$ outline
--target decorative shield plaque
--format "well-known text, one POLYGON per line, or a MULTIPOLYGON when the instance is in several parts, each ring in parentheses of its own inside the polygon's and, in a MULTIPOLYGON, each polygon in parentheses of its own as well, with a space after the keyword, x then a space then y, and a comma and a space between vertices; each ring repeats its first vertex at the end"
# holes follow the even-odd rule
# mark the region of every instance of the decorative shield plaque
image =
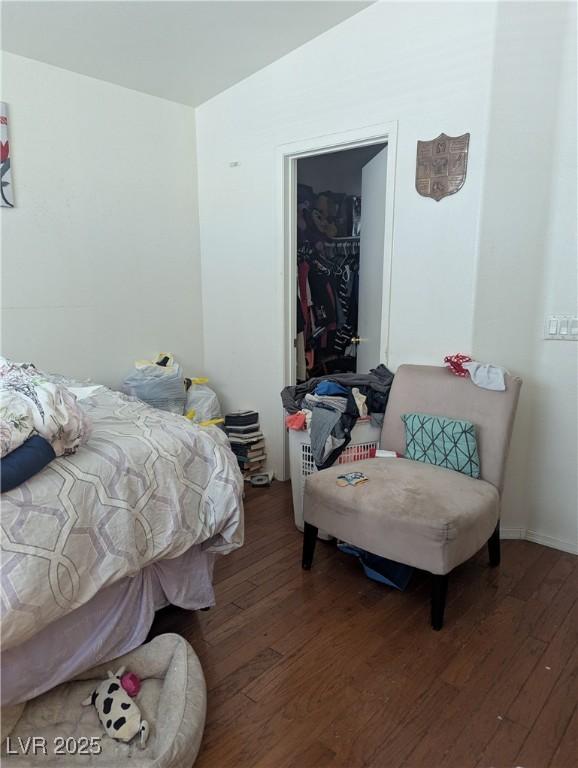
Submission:
POLYGON ((457 137, 451 137, 443 133, 432 141, 417 141, 416 177, 416 189, 420 195, 433 198, 437 201, 460 190, 464 183, 466 176, 470 134, 467 133, 457 137))

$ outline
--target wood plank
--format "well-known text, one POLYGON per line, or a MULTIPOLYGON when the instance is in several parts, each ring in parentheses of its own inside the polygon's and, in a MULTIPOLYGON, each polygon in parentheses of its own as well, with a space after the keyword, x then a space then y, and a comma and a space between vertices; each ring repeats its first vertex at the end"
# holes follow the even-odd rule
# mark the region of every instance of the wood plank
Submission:
POLYGON ((210 765, 210 752, 219 744, 223 734, 227 734, 233 729, 240 718, 249 716, 256 706, 241 693, 237 693, 223 702, 213 703, 212 696, 208 695, 207 708, 207 716, 201 748, 201 753, 195 764, 195 768, 207 761, 210 765))
POLYGON ((289 759, 283 763, 276 763, 276 768, 332 768, 340 764, 337 760, 335 752, 318 741, 314 741, 309 743, 302 749, 291 755, 289 759))
MULTIPOLYGON (((428 730, 437 721, 439 711, 450 705, 457 695, 456 690, 442 681, 438 681, 425 690, 415 703, 406 713, 402 721, 396 721, 394 727, 389 730, 387 737, 375 751, 372 758, 366 763, 373 768, 380 768, 385 764, 390 768, 396 768, 405 764, 415 745, 424 737, 428 730)), ((430 766, 437 765, 434 752, 430 758, 430 766)), ((357 762, 352 764, 361 765, 365 763, 357 762)))
MULTIPOLYGON (((477 633, 480 642, 470 643, 473 653, 479 653, 479 666, 468 676, 467 684, 462 684, 459 693, 443 711, 411 753, 405 765, 415 767, 430 768, 433 755, 436 766, 444 764, 447 756, 462 733, 465 723, 472 721, 481 704, 497 679, 505 673, 523 640, 517 634, 517 628, 525 605, 522 601, 506 596, 487 621, 480 624, 486 629, 477 633)), ((443 674, 440 679, 448 682, 447 677, 443 674)))
MULTIPOLYGON (((552 759, 568 727, 578 700, 578 649, 577 647, 560 677, 559 681, 551 693, 520 750, 516 758, 517 765, 530 765, 547 766, 552 759)), ((572 764, 561 768, 572 768, 576 765, 577 753, 572 764)))
POLYGON ((526 727, 531 728, 554 687, 558 684, 559 679, 571 655, 576 647, 578 639, 578 603, 575 603, 572 611, 568 615, 552 641, 547 647, 539 660, 534 673, 527 681, 508 711, 508 718, 526 727))
POLYGON ((525 603, 508 596, 503 599, 497 606, 494 612, 485 620, 479 623, 476 633, 469 636, 468 641, 455 656, 444 673, 443 678, 446 682, 459 688, 465 688, 478 673, 481 666, 495 656, 497 639, 496 638, 504 635, 511 637, 522 617, 525 603))
POLYGON ((210 680, 207 686, 210 693, 211 702, 213 707, 217 708, 263 674, 267 670, 276 664, 282 656, 272 649, 268 648, 255 655, 253 660, 232 673, 216 686, 212 685, 210 680))
POLYGON ((504 717, 499 723, 498 727, 487 746, 475 768, 511 768, 516 765, 515 759, 529 732, 528 729, 504 717))
MULTIPOLYGON (((276 563, 285 558, 291 553, 297 560, 300 552, 300 541, 294 540, 290 545, 285 548, 280 548, 267 554, 261 558, 257 558, 252 562, 240 568, 226 578, 220 577, 216 583, 224 588, 243 581, 252 580, 267 572, 268 569, 276 563)), ((236 551, 226 557, 234 558, 236 551)))
POLYGON ((258 651, 270 646, 274 647, 275 641, 287 633, 302 617, 305 621, 310 615, 319 613, 322 608, 332 602, 339 599, 343 585, 335 581, 330 581, 320 585, 314 583, 310 584, 308 589, 293 593, 290 597, 251 625, 243 627, 226 640, 213 647, 209 664, 210 674, 221 679, 253 658, 258 651))
POLYGON ((573 768, 576 764, 578 753, 578 706, 577 704, 569 724, 552 759, 549 764, 549 768, 573 768))
POLYGON ((532 631, 536 637, 547 642, 551 641, 578 599, 578 558, 574 556, 562 554, 562 562, 566 564, 570 563, 573 567, 566 580, 543 614, 539 626, 535 626, 532 631))
POLYGON ((560 558, 559 553, 555 550, 548 548, 543 548, 538 558, 526 572, 523 577, 512 591, 512 596, 521 600, 526 600, 532 596, 541 586, 552 569, 558 562, 560 558))
POLYGON ((458 764, 462 768, 475 767, 481 754, 483 754, 487 745, 493 738, 511 703, 525 682, 532 673, 545 646, 543 642, 531 637, 527 637, 509 665, 498 678, 470 719, 475 723, 475 727, 464 727, 443 760, 439 762, 439 768, 452 768, 458 764))
POLYGON ((267 536, 257 541, 255 545, 245 544, 243 548, 237 551, 241 553, 234 560, 231 558, 220 558, 219 565, 217 572, 217 581, 221 581, 228 577, 233 575, 240 569, 242 570, 245 565, 250 565, 262 555, 269 555, 279 550, 283 550, 287 546, 295 547, 295 537, 293 531, 288 531, 277 535, 267 536))
MULTIPOLYGON (((404 757, 401 744, 415 746, 417 735, 413 733, 412 740, 405 741, 398 731, 405 731, 411 714, 420 703, 429 686, 435 686, 440 675, 469 632, 475 632, 477 624, 469 614, 469 610, 478 611, 480 604, 476 592, 481 579, 473 580, 467 579, 464 590, 449 594, 449 604, 457 613, 457 618, 439 634, 431 631, 422 612, 415 612, 412 619, 401 626, 399 631, 388 634, 379 648, 357 671, 353 684, 365 692, 369 691, 386 696, 382 706, 375 706, 368 716, 358 709, 355 718, 362 728, 348 731, 349 737, 341 737, 339 756, 348 765, 362 764, 367 760, 378 760, 381 753, 390 756, 394 741, 399 758, 404 757)), ((430 722, 427 707, 415 717, 425 728, 430 722)), ((489 596, 487 607, 494 607, 494 595, 486 586, 485 591, 489 596)), ((455 690, 452 686, 442 685, 441 696, 455 690)), ((440 707, 435 706, 432 710, 438 718, 440 707)), ((473 579, 474 573, 468 575, 473 579)))

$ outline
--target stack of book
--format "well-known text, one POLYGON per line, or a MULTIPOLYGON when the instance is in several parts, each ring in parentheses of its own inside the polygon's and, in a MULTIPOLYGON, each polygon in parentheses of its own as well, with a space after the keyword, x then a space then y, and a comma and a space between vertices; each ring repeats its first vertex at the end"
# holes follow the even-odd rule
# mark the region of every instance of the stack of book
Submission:
POLYGON ((224 428, 228 436, 232 449, 236 456, 243 475, 248 477, 264 470, 266 460, 265 443, 259 424, 259 414, 254 411, 238 411, 226 415, 224 428))

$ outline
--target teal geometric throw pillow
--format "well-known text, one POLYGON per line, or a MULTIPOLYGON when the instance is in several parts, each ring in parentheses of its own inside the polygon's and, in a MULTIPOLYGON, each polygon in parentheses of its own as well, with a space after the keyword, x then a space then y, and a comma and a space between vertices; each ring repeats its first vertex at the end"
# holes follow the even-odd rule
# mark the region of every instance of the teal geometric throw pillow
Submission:
POLYGON ((411 459, 451 469, 476 478, 480 477, 480 465, 477 446, 475 426, 471 422, 417 413, 409 413, 401 417, 405 424, 406 446, 405 457, 411 459))

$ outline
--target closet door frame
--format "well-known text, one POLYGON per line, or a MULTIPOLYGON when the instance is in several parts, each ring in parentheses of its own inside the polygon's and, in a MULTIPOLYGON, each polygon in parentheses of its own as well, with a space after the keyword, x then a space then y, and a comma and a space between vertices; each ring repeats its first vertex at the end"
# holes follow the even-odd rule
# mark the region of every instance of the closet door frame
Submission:
MULTIPOLYGON (((283 352, 283 386, 293 385, 296 381, 296 321, 297 241, 296 237, 297 219, 296 195, 297 189, 297 161, 306 157, 348 150, 371 145, 388 143, 388 154, 385 211, 384 263, 382 293, 382 325, 380 335, 381 361, 388 365, 392 279, 394 202, 398 122, 393 121, 361 127, 342 132, 304 138, 287 144, 279 145, 277 149, 277 163, 278 173, 277 194, 279 258, 279 273, 282 284, 283 337, 281 341, 283 352)), ((283 450, 285 478, 289 477, 289 460, 288 441, 283 422, 283 450)))

